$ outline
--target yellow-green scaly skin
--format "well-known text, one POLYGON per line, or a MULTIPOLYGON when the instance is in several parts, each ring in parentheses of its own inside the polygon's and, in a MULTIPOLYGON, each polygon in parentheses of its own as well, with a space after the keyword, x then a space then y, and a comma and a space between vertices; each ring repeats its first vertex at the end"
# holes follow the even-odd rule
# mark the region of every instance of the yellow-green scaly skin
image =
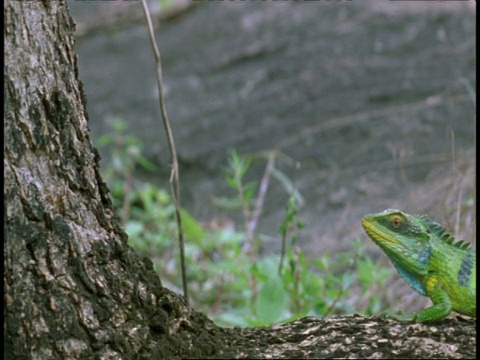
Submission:
POLYGON ((402 321, 430 322, 442 319, 449 315, 451 311, 474 317, 476 316, 476 254, 473 248, 462 242, 455 243, 453 236, 449 235, 442 227, 424 216, 406 214, 398 210, 390 209, 377 214, 367 215, 362 220, 362 224, 367 234, 388 256, 398 272, 413 289, 432 300, 433 305, 414 314, 406 315, 390 315, 389 317, 402 321))

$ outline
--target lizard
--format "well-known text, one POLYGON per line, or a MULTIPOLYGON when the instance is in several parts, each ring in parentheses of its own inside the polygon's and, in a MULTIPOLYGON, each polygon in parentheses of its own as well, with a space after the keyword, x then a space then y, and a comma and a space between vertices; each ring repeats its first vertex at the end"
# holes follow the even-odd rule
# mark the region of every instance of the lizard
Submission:
POLYGON ((440 320, 449 315, 452 311, 469 316, 475 317, 476 311, 476 251, 468 242, 458 241, 442 226, 423 215, 410 215, 395 209, 388 209, 380 213, 367 215, 362 218, 362 224, 366 233, 381 249, 387 255, 401 277, 416 291, 422 295, 429 297, 433 305, 412 314, 404 315, 391 314, 386 316, 401 322, 417 322, 422 323, 440 320))

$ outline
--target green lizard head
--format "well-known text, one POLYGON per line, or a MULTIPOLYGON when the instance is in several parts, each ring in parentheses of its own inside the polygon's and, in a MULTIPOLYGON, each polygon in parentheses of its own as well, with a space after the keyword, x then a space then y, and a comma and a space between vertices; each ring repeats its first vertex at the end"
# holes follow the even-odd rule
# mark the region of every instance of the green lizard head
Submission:
POLYGON ((406 214, 398 210, 393 209, 389 209, 379 213, 365 216, 362 220, 362 224, 367 234, 385 253, 388 256, 399 273, 408 283, 413 288, 421 294, 426 295, 425 289, 422 283, 423 277, 426 273, 426 269, 428 264, 431 251, 430 242, 431 231, 424 218, 419 216, 406 214))

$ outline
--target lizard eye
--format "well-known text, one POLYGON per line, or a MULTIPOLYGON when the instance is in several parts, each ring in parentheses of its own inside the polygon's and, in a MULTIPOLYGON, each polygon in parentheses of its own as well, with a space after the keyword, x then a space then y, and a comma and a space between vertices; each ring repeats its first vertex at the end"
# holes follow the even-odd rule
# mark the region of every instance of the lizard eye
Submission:
POLYGON ((398 217, 394 217, 391 222, 393 227, 397 229, 401 226, 401 219, 398 217))

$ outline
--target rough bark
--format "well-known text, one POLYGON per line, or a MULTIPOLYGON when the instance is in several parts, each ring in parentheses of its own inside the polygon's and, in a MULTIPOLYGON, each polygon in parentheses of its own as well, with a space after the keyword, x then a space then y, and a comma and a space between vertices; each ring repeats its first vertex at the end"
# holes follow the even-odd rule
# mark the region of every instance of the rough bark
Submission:
POLYGON ((185 309, 180 298, 165 301, 163 289, 149 261, 141 261, 127 245, 127 237, 114 218, 108 191, 99 174, 98 156, 89 139, 85 102, 74 53, 73 22, 62 3, 55 1, 9 1, 5 7, 5 80, 6 110, 4 159, 5 231, 5 354, 7 358, 35 358, 39 359, 90 358, 94 355, 100 358, 132 358, 146 353, 149 359, 156 341, 149 341, 154 334, 167 332, 167 318, 179 319, 185 309))
POLYGON ((447 320, 435 326, 397 324, 391 321, 364 317, 339 317, 325 320, 305 318, 292 323, 268 328, 238 329, 225 329, 217 327, 205 316, 187 307, 181 297, 164 288, 149 259, 140 259, 127 244, 127 238, 114 216, 107 188, 99 174, 98 153, 90 142, 85 102, 74 52, 73 23, 64 4, 59 1, 8 1, 5 5, 5 71, 4 222, 5 228, 4 271, 4 354, 6 359, 123 359, 256 357, 261 358, 346 357, 475 357, 475 323, 459 319, 447 320))

